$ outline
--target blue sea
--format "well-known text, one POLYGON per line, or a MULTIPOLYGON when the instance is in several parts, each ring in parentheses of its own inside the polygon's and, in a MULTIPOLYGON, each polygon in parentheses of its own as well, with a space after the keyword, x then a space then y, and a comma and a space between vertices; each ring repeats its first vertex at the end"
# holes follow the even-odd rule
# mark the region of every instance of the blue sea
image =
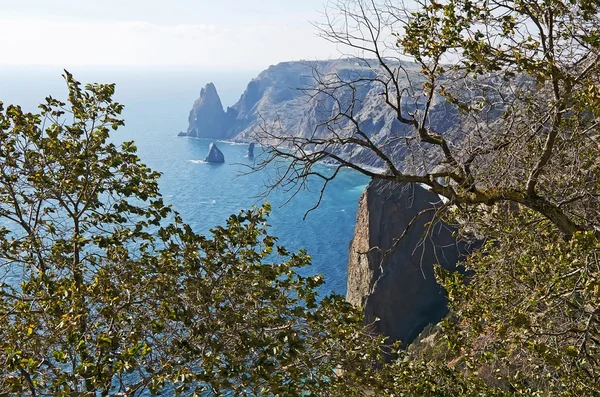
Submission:
MULTIPOLYGON (((320 292, 345 294, 346 288, 348 249, 355 225, 358 200, 368 181, 366 177, 349 170, 341 173, 328 187, 319 207, 304 219, 304 215, 318 201, 319 183, 312 183, 309 190, 303 190, 285 204, 291 196, 278 189, 265 198, 260 195, 273 175, 268 172, 246 173, 253 160, 246 158, 247 145, 216 142, 226 158, 226 163, 217 165, 203 162, 208 152, 209 140, 176 137, 179 131, 187 129, 187 116, 202 87, 209 82, 214 82, 225 106, 230 106, 239 98, 248 83, 259 71, 244 72, 180 70, 112 70, 76 69, 71 71, 79 81, 85 82, 117 83, 115 99, 125 105, 124 117, 126 125, 114 134, 115 141, 135 140, 140 160, 161 173, 160 188, 166 202, 172 205, 197 232, 207 233, 212 226, 224 224, 228 216, 268 200, 273 208, 269 221, 271 234, 278 236, 280 244, 291 250, 306 248, 314 262, 310 268, 303 270, 303 274, 324 274, 326 283, 320 292)), ((33 112, 48 94, 63 100, 67 96, 60 69, 14 68, 0 70, 0 102, 19 104, 26 110, 33 112)))

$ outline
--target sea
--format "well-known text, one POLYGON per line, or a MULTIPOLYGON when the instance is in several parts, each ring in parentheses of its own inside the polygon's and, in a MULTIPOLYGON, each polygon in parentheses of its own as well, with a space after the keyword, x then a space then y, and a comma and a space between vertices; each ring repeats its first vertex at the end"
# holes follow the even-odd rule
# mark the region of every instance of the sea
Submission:
MULTIPOLYGON (((75 68, 69 71, 82 83, 116 83, 115 100, 125 105, 124 114, 125 126, 114 133, 112 138, 117 142, 134 140, 141 161, 162 174, 160 181, 160 190, 166 202, 172 206, 196 232, 206 234, 216 225, 224 225, 230 215, 263 203, 268 200, 273 208, 268 222, 270 234, 277 236, 279 244, 294 252, 304 247, 312 258, 312 265, 300 271, 304 275, 323 274, 326 283, 319 291, 322 295, 332 292, 346 294, 348 249, 354 231, 358 201, 368 182, 368 178, 351 170, 344 170, 329 184, 317 209, 307 212, 318 202, 321 183, 315 180, 295 195, 277 188, 265 196, 266 189, 275 176, 275 171, 248 172, 256 159, 247 158, 247 145, 215 142, 225 157, 225 164, 212 164, 204 162, 211 140, 177 137, 178 132, 187 129, 187 117, 194 101, 205 84, 214 82, 225 107, 237 102, 248 82, 261 71, 240 71, 177 69, 164 70, 152 69, 109 69, 75 68)), ((21 67, 0 69, 0 100, 5 104, 17 104, 27 111, 37 111, 37 105, 48 95, 65 100, 67 90, 59 68, 21 67)), ((257 147, 256 154, 260 155, 261 149, 257 147)))

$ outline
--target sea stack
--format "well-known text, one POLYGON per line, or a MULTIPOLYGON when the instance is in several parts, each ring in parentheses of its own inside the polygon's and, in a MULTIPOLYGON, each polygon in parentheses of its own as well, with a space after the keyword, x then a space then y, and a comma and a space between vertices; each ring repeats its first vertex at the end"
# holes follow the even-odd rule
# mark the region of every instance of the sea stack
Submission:
POLYGON ((250 143, 248 148, 247 157, 249 158, 253 158, 254 156, 254 151, 255 145, 254 143, 250 143))
POLYGON ((213 163, 224 163, 225 161, 223 153, 219 150, 215 143, 211 143, 209 147, 209 152, 206 158, 205 159, 206 162, 213 163))
POLYGON ((223 108, 221 100, 213 83, 209 83, 205 87, 201 89, 200 96, 195 102, 188 118, 189 124, 188 130, 179 134, 179 136, 185 136, 203 138, 226 139, 227 123, 226 114, 223 108))

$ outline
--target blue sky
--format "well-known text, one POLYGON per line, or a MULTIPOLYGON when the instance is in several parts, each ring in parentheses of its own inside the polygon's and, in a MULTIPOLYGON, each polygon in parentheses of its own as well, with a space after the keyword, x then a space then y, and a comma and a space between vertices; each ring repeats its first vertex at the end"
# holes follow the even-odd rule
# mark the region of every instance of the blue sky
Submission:
POLYGON ((310 21, 320 21, 326 0, 229 0, 225 1, 193 0, 20 0, 0 0, 0 66, 18 66, 23 65, 71 67, 76 66, 167 68, 188 68, 214 70, 259 70, 280 61, 339 57, 340 53, 335 46, 317 37, 310 21))

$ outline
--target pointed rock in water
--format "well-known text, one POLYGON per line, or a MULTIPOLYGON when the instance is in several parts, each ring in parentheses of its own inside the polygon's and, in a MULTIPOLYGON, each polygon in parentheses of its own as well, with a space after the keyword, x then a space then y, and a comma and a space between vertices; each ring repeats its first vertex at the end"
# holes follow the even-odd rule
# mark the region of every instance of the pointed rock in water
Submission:
POLYGON ((226 139, 227 127, 227 117, 216 89, 214 83, 210 83, 201 89, 200 96, 195 102, 188 118, 189 124, 187 133, 180 135, 183 136, 205 138, 226 139))
POLYGON ((250 158, 253 158, 254 156, 254 150, 255 144, 251 142, 248 148, 247 156, 250 158))
POLYGON ((211 143, 209 147, 209 152, 206 158, 205 159, 206 162, 215 163, 224 163, 225 161, 223 153, 219 150, 215 143, 211 143))

